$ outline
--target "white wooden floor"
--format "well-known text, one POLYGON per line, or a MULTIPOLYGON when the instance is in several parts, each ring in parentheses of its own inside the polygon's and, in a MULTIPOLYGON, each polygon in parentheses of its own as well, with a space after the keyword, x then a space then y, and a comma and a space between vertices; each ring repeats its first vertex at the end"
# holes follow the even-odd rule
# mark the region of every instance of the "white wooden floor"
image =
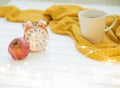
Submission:
MULTIPOLYGON (((45 52, 43 53, 30 53, 26 59, 22 61, 14 61, 9 55, 7 50, 9 42, 13 39, 17 37, 22 37, 23 35, 22 23, 15 23, 9 22, 4 18, 0 18, 0 70, 0 88, 120 88, 120 63, 116 64, 106 63, 95 61, 83 55, 75 49, 74 42, 70 37, 62 35, 54 34, 48 27, 48 31, 50 35, 50 41, 48 46, 45 52)), ((41 2, 33 0, 29 1, 21 0, 13 0, 8 4, 11 5, 15 5, 21 9, 42 9, 42 10, 46 9, 54 4, 65 4, 63 3, 59 3, 41 2)), ((100 6, 92 5, 80 5, 84 7, 85 7, 101 9, 111 14, 120 14, 120 7, 100 6)))

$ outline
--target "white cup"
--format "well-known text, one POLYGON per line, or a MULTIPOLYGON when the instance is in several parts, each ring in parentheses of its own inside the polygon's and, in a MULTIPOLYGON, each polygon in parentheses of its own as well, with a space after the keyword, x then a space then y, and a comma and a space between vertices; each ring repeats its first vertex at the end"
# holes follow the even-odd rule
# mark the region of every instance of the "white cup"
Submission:
POLYGON ((104 32, 109 30, 115 25, 117 20, 116 21, 116 16, 113 16, 115 20, 114 21, 111 25, 110 27, 106 28, 105 29, 106 25, 106 18, 111 15, 107 15, 107 13, 103 11, 94 9, 89 9, 91 10, 85 10, 78 13, 79 20, 80 24, 81 31, 83 36, 92 43, 99 43, 103 40, 104 36, 104 32))

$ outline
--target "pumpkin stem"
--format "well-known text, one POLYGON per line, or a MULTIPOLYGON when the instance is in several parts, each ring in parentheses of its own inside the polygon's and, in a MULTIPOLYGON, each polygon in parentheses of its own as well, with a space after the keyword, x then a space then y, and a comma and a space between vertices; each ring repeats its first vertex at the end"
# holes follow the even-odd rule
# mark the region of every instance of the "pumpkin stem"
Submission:
POLYGON ((20 45, 18 40, 15 40, 13 43, 13 44, 15 47, 19 47, 19 45, 20 45))

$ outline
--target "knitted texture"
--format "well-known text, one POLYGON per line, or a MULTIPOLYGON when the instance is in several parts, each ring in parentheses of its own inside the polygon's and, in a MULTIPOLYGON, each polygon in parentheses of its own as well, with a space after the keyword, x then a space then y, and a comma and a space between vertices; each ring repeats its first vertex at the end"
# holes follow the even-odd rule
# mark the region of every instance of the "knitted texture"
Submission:
MULTIPOLYGON (((67 35, 74 39, 75 45, 75 46, 79 52, 80 52, 86 56, 92 59, 100 61, 108 61, 119 62, 120 60, 120 16, 117 16, 117 22, 115 26, 110 30, 106 32, 105 33, 104 39, 101 43, 95 44, 90 43, 90 42, 83 37, 82 36, 78 19, 78 12, 79 12, 86 9, 79 6, 71 5, 54 5, 48 8, 44 11, 38 10, 21 10, 18 8, 14 6, 4 6, 0 7, 0 17, 4 17, 8 20, 14 22, 23 22, 27 19, 26 18, 33 14, 37 14, 41 17, 39 18, 45 19, 50 27, 50 28, 53 32, 58 34, 67 35)), ((113 17, 108 17, 106 26, 110 26, 114 20, 113 17)), ((31 20, 33 23, 37 18, 38 20, 37 16, 32 18, 28 20, 31 20)))

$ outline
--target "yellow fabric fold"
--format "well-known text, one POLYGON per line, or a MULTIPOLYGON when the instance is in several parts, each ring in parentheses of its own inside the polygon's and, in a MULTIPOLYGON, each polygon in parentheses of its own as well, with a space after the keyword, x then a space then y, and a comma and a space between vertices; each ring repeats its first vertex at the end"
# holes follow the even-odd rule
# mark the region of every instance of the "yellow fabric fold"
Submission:
MULTIPOLYGON (((119 62, 120 60, 120 16, 117 16, 117 22, 115 26, 110 30, 106 32, 105 31, 105 36, 103 41, 101 43, 97 44, 93 44, 91 43, 83 37, 82 36, 80 29, 80 27, 78 19, 78 12, 79 12, 86 9, 79 6, 71 5, 54 5, 48 8, 44 11, 40 10, 21 10, 18 8, 14 6, 4 6, 0 7, 0 17, 4 17, 8 20, 14 22, 24 22, 27 18, 28 17, 34 14, 38 14, 40 16, 39 20, 41 18, 46 20, 47 21, 49 25, 51 30, 55 33, 64 35, 68 35, 69 36, 73 39, 74 39, 76 49, 81 53, 90 58, 96 60, 100 61, 115 62, 119 62)), ((114 20, 113 17, 108 17, 106 26, 110 26, 114 20)), ((33 22, 39 18, 37 16, 29 19, 30 20, 33 22)))

